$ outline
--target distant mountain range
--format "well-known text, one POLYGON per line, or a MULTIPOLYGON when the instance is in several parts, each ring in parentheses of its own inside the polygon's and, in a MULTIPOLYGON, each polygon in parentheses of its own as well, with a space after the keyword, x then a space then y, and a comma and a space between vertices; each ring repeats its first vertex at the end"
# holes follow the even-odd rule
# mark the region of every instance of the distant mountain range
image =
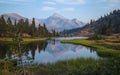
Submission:
MULTIPOLYGON (((45 19, 36 19, 38 18, 35 19, 36 25, 37 27, 39 23, 40 24, 46 24, 46 25, 49 31, 50 30, 55 29, 57 31, 61 31, 75 28, 82 27, 86 24, 84 23, 81 21, 80 21, 77 19, 76 18, 71 20, 72 19, 68 19, 60 15, 61 14, 54 13, 54 14, 45 19)), ((9 16, 14 24, 15 18, 18 22, 20 19, 24 19, 25 21, 26 17, 21 16, 15 13, 10 13, 6 14, 1 14, 5 16, 3 17, 7 20, 9 16)), ((32 19, 29 19, 29 23, 33 22, 32 21, 32 19)))

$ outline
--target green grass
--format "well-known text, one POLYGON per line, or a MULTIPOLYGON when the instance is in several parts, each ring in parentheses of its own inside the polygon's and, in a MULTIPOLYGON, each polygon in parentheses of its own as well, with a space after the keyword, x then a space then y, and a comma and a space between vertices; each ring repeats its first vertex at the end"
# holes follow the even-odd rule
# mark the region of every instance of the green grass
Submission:
POLYGON ((109 57, 114 56, 120 56, 120 51, 112 48, 108 48, 105 46, 98 44, 98 42, 94 40, 80 39, 76 39, 72 40, 64 40, 60 42, 65 43, 70 43, 80 45, 82 45, 94 48, 94 50, 95 48, 98 54, 99 55, 103 57, 109 56, 107 57, 111 56, 109 57))
POLYGON ((23 42, 30 42, 39 41, 43 41, 49 39, 47 38, 23 38, 23 42))
MULTIPOLYGON (((43 41, 49 39, 47 38, 23 38, 23 43, 27 43, 37 41, 43 41)), ((13 42, 12 38, 0 38, 1 43, 2 42, 6 42, 11 43, 13 42)))
POLYGON ((58 62, 54 64, 40 65, 36 64, 31 66, 27 68, 26 68, 30 74, 37 75, 41 74, 42 75, 108 75, 106 74, 111 75, 116 75, 120 73, 120 70, 117 69, 120 68, 119 65, 120 60, 117 60, 120 58, 116 59, 101 59, 97 60, 90 58, 85 59, 83 58, 79 58, 77 59, 71 59, 62 61, 58 61, 58 62))
MULTIPOLYGON (((101 59, 96 59, 98 60, 90 58, 85 59, 83 58, 71 59, 67 60, 59 61, 53 64, 34 64, 27 66, 25 66, 25 71, 27 74, 28 75, 116 75, 120 74, 120 69, 119 71, 120 66, 119 61, 120 63, 120 57, 116 57, 118 58, 101 59)), ((3 75, 21 75, 22 73, 22 68, 13 66, 14 62, 15 61, 11 60, 0 59, 0 74, 3 75)))
MULTIPOLYGON (((97 69, 97 65, 99 61, 100 60, 96 60, 91 58, 86 59, 82 58, 81 59, 77 58, 79 59, 70 59, 66 61, 58 61, 57 63, 53 64, 49 64, 43 65, 35 64, 28 66, 25 67, 25 69, 27 73, 27 75, 60 75, 58 74, 63 75, 72 75, 70 74, 75 75, 80 75, 78 74, 74 74, 77 73, 82 73, 80 74, 84 75, 84 73, 94 74, 97 69), (92 70, 93 72, 90 71, 92 70)), ((21 73, 19 72, 20 68, 16 70, 15 69, 14 65, 13 67, 13 62, 11 60, 7 60, 7 61, 3 59, 4 60, 0 60, 0 64, 1 68, 0 69, 0 73, 2 73, 2 75, 7 75, 5 74, 10 75, 10 74, 15 75, 20 75, 17 73, 21 73), (8 66, 8 68, 3 68, 7 66, 8 66), (9 64, 6 64, 7 63, 9 64)))

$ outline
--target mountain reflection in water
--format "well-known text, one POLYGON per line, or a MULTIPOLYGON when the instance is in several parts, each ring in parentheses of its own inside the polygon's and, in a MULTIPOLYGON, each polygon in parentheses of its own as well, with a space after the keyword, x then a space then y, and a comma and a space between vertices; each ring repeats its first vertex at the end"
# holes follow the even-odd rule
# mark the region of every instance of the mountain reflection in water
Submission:
MULTIPOLYGON (((58 39, 56 40, 57 39, 53 39, 46 41, 32 42, 27 44, 23 44, 24 50, 21 51, 24 53, 24 58, 25 56, 30 57, 32 57, 30 58, 34 61, 33 62, 37 63, 35 62, 42 64, 50 63, 54 63, 61 60, 71 59, 80 58, 92 58, 97 59, 101 58, 99 57, 94 49, 80 45, 69 44, 65 44, 61 43, 58 39)), ((14 44, 9 44, 5 43, 1 42, 3 43, 0 43, 0 58, 5 59, 3 58, 7 58, 12 59, 14 54, 13 54, 11 49, 13 45, 14 44)))

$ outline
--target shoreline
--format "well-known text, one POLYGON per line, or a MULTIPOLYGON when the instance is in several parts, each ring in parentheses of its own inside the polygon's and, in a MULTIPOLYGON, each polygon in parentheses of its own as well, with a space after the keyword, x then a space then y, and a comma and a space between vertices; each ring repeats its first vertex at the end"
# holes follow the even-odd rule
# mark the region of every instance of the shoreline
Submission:
MULTIPOLYGON (((120 55, 120 51, 112 48, 108 48, 105 46, 98 44, 99 41, 92 40, 82 39, 75 39, 73 40, 63 40, 60 42, 65 43, 69 43, 79 45, 84 45, 85 46, 94 48, 98 54, 99 55, 103 57, 107 57, 118 56, 120 55)), ((102 42, 102 44, 103 44, 103 43, 102 42)))

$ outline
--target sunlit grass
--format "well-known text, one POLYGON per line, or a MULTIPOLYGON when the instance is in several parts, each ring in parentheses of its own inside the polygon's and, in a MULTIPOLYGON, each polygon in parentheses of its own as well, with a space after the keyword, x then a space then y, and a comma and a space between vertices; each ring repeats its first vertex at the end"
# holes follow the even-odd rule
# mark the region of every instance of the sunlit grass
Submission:
POLYGON ((12 40, 12 38, 0 38, 0 42, 1 41, 11 42, 12 40))
MULTIPOLYGON (((37 41, 43 41, 49 39, 47 38, 23 38, 23 41, 22 42, 24 43, 37 41)), ((11 38, 0 38, 0 41, 7 42, 13 42, 13 39, 11 38)))
POLYGON ((23 42, 26 42, 24 43, 28 42, 41 41, 47 40, 49 38, 23 38, 23 42))

